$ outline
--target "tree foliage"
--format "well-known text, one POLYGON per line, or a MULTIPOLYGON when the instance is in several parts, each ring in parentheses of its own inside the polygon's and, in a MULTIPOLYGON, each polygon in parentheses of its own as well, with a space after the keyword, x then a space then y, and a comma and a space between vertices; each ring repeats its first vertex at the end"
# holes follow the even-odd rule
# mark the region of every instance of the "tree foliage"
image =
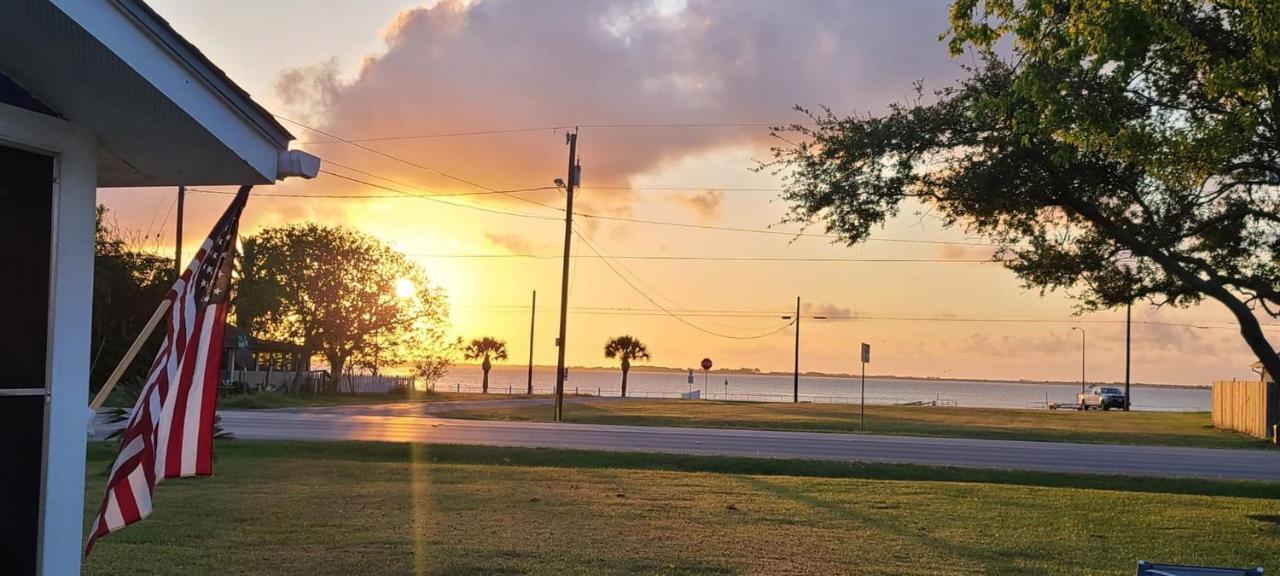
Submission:
POLYGON ((290 342, 303 346, 310 354, 322 353, 330 368, 331 379, 335 384, 354 360, 367 367, 412 363, 418 353, 443 340, 447 328, 448 308, 442 291, 432 285, 421 267, 391 247, 366 234, 338 226, 324 226, 307 223, 266 229, 243 240, 241 276, 234 302, 238 326, 262 337, 290 342))
MULTIPOLYGON (((120 229, 108 220, 108 209, 99 205, 96 216, 92 323, 91 334, 91 390, 100 388, 164 297, 174 281, 173 260, 140 249, 137 242, 131 242, 120 229)), ((132 383, 143 378, 150 364, 145 361, 135 361, 125 375, 121 382, 132 383)), ((153 334, 140 354, 140 359, 152 358, 162 338, 162 329, 153 334)))
POLYGON ((1236 319, 1246 342, 1272 374, 1280 373, 1280 360, 1262 333, 1258 314, 1280 314, 1280 200, 1275 183, 1280 182, 1280 10, 1274 2, 1165 0, 1075 1, 959 0, 952 5, 951 52, 976 51, 980 61, 959 84, 892 106, 884 115, 841 118, 827 110, 811 116, 815 123, 781 128, 772 166, 785 176, 793 221, 819 222, 851 244, 860 241, 905 205, 925 206, 950 224, 987 237, 1000 246, 996 256, 1030 287, 1067 290, 1085 310, 1108 309, 1143 297, 1161 305, 1186 306, 1210 297, 1226 306, 1236 319))
POLYGON ((651 357, 646 345, 637 338, 629 335, 611 337, 606 343, 604 349, 605 358, 620 360, 623 375, 621 393, 624 398, 627 394, 627 379, 632 361, 648 361, 651 357))
POLYGON ((453 366, 458 353, 462 348, 462 341, 460 337, 450 341, 440 341, 436 345, 418 349, 420 353, 416 355, 413 361, 414 372, 416 376, 422 379, 424 384, 429 386, 444 377, 453 366))
POLYGON ((492 367, 492 360, 505 360, 509 357, 505 341, 490 337, 484 337, 478 339, 474 339, 464 348, 463 353, 465 359, 470 360, 483 359, 481 365, 483 373, 482 392, 487 393, 489 386, 489 374, 492 367))

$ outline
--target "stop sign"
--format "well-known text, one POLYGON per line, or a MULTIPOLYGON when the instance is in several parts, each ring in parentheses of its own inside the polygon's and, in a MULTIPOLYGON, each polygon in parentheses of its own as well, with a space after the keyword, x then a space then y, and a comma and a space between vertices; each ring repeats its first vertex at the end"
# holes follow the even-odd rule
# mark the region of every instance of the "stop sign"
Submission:
POLYGON ((701 362, 701 366, 704 371, 709 371, 712 367, 712 360, 709 358, 704 358, 701 362))

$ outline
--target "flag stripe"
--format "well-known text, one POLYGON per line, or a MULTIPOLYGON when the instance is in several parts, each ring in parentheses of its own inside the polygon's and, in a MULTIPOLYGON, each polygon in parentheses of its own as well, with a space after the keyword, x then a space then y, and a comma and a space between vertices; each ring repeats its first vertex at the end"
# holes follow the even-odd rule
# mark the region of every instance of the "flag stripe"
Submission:
MULTIPOLYGON (((202 387, 189 387, 185 392, 183 400, 185 407, 183 414, 183 430, 200 430, 202 387)), ((196 349, 193 370, 194 374, 203 377, 208 372, 207 365, 210 354, 210 342, 214 323, 206 321, 200 325, 199 345, 196 349)), ((197 449, 196 438, 188 434, 180 438, 182 449, 178 476, 189 476, 195 474, 196 454, 197 449)), ((207 320, 209 315, 202 317, 207 320)), ((213 368, 218 369, 216 363, 213 368)), ((220 355, 217 351, 214 356, 220 355)))
MULTIPOLYGON (((216 412, 217 386, 201 386, 195 392, 201 395, 199 429, 212 431, 216 412)), ((196 475, 212 475, 212 461, 213 433, 199 435, 195 440, 196 446, 196 467, 194 471, 196 475)), ((210 341, 218 344, 220 352, 226 325, 224 321, 213 323, 210 341)), ((207 363, 205 381, 216 381, 220 367, 220 354, 207 363)), ((223 302, 215 305, 220 308, 213 315, 225 319, 227 303, 223 302)))
POLYGON ((86 545, 86 556, 99 538, 149 516, 155 487, 163 478, 212 474, 212 441, 218 381, 236 234, 240 218, 250 187, 244 186, 237 195, 166 297, 171 307, 166 317, 164 337, 123 434, 98 514, 86 545))
POLYGON ((118 505, 117 499, 115 497, 113 492, 110 497, 109 504, 103 518, 103 522, 109 531, 113 531, 124 526, 125 522, 118 505))

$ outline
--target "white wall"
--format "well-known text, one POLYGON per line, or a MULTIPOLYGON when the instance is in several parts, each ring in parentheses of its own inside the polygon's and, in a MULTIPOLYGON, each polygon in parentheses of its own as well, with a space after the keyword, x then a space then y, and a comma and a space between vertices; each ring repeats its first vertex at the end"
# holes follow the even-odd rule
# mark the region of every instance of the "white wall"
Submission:
POLYGON ((77 575, 80 568, 83 531, 86 431, 88 419, 88 387, 93 268, 94 211, 96 202, 97 160, 96 144, 91 134, 72 123, 0 104, 0 143, 55 155, 53 242, 50 323, 46 375, 49 392, 46 424, 44 485, 41 522, 40 573, 51 575, 77 575))

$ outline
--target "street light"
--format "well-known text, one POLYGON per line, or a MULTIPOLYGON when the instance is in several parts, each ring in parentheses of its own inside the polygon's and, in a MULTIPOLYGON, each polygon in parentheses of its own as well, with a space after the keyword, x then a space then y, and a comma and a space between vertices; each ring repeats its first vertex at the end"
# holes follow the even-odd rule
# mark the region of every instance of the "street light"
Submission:
POLYGON ((1119 266, 1124 270, 1130 289, 1130 293, 1126 303, 1125 355, 1125 392, 1123 410, 1129 412, 1131 399, 1131 352, 1132 318, 1133 288, 1135 276, 1135 262, 1131 253, 1128 258, 1119 261, 1119 266))
POLYGON ((1081 334, 1081 391, 1086 392, 1085 364, 1086 360, 1086 334, 1084 329, 1073 325, 1072 330, 1078 330, 1081 334))
MULTIPOLYGON (((793 384, 793 403, 798 403, 799 393, 799 364, 800 342, 800 330, 801 304, 800 297, 796 298, 796 312, 795 316, 787 315, 780 316, 781 319, 790 320, 794 318, 795 330, 795 344, 794 361, 793 384)), ((828 317, 822 316, 811 316, 811 319, 818 320, 824 320, 828 317)))

